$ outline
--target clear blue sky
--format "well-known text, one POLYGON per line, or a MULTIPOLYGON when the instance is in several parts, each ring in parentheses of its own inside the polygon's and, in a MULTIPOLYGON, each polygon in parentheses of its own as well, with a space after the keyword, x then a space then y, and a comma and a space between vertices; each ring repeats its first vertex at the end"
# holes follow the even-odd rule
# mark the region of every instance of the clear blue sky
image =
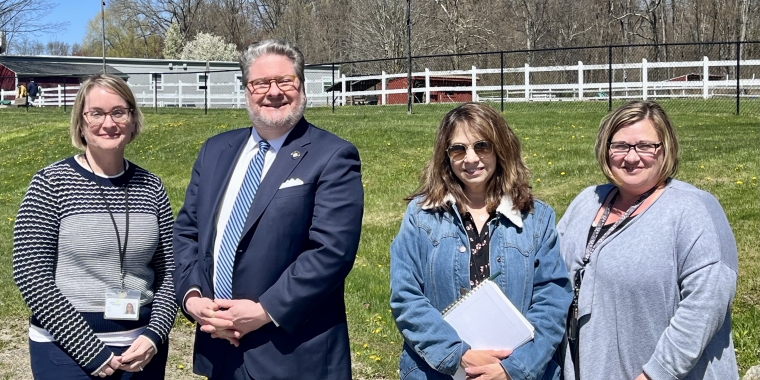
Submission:
MULTIPOLYGON (((100 0, 54 0, 58 5, 50 11, 48 15, 37 20, 42 23, 51 22, 67 22, 69 25, 54 33, 38 35, 30 37, 44 43, 51 41, 62 41, 72 45, 75 43, 81 44, 86 33, 87 29, 87 23, 95 17, 101 10, 100 0)), ((109 0, 106 0, 107 5, 109 0)))

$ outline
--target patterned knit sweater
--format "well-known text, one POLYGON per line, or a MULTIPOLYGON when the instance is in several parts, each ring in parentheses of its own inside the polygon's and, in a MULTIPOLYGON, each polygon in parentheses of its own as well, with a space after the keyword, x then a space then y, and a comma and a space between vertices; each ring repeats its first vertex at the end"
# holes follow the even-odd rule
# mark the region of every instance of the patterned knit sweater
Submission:
POLYGON ((172 245, 173 218, 166 191, 158 177, 131 163, 123 174, 114 178, 100 178, 83 168, 74 158, 70 157, 46 167, 34 175, 18 212, 14 229, 13 275, 22 296, 32 312, 31 323, 46 330, 87 373, 94 373, 111 357, 112 351, 94 334, 132 331, 144 327, 143 335, 158 345, 167 340, 176 312, 171 274, 174 268, 172 245), (127 248, 123 264, 125 288, 141 291, 139 321, 104 320, 105 289, 121 287, 121 263, 115 228, 105 204, 111 208, 123 246, 126 228, 125 185, 128 189, 129 213, 129 230, 127 248))

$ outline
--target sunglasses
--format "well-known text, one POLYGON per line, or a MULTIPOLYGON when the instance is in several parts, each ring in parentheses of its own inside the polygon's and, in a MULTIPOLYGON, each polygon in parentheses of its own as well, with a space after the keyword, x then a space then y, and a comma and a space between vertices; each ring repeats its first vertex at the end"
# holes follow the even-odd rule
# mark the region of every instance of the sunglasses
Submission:
POLYGON ((448 147, 446 151, 449 158, 453 160, 462 160, 466 156, 468 148, 472 148, 476 155, 480 158, 485 158, 490 156, 493 152, 493 144, 489 141, 482 140, 475 143, 471 145, 459 144, 454 144, 448 147))

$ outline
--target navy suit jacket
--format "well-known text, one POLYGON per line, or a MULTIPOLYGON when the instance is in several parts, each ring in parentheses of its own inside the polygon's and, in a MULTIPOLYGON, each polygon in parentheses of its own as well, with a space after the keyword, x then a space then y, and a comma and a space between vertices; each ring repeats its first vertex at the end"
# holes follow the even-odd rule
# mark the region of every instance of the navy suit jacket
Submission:
MULTIPOLYGON (((238 350, 244 351, 244 365, 250 376, 258 380, 281 379, 351 379, 350 354, 344 299, 344 279, 352 268, 359 242, 363 209, 363 192, 358 151, 352 144, 312 125, 302 118, 290 133, 258 188, 245 223, 235 259, 232 282, 232 298, 258 301, 280 326, 270 323, 242 337, 238 350), (304 185, 280 188, 285 180, 299 178, 304 185)), ((201 148, 193 168, 184 204, 177 217, 174 232, 174 250, 176 265, 174 277, 177 300, 181 306, 186 292, 193 286, 199 287, 203 296, 213 299, 214 244, 217 214, 236 162, 250 135, 250 127, 222 133, 207 140, 201 148)), ((212 339, 209 334, 196 330, 194 353, 194 372, 209 377, 218 376, 224 364, 224 352, 231 346, 225 339, 212 339)))

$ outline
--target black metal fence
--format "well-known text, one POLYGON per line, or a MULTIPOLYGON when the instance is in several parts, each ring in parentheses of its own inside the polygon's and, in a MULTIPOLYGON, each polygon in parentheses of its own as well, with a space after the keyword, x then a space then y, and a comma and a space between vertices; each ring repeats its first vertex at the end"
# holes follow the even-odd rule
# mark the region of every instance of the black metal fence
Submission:
MULTIPOLYGON (((574 110, 606 111, 627 100, 646 99, 671 102, 698 112, 760 114, 760 41, 646 45, 620 45, 457 54, 412 57, 411 82, 414 104, 455 103, 470 101, 492 102, 503 111, 525 108, 539 102, 548 104, 541 109, 565 109, 570 101, 574 110)), ((333 106, 407 104, 407 58, 395 58, 331 63, 342 73, 331 88, 333 106)))
MULTIPOLYGON (((679 108, 695 112, 760 115, 760 41, 645 45, 619 45, 420 56, 412 57, 410 68, 406 57, 306 65, 307 106, 320 107, 392 105, 407 106, 409 77, 411 81, 412 104, 458 103, 470 101, 489 102, 502 111, 532 109, 606 112, 622 102, 633 99, 649 99, 676 104, 679 108)), ((132 72, 122 69, 141 106, 158 109, 175 107, 203 109, 210 108, 245 108, 244 82, 239 70, 196 70, 179 68, 162 72, 132 72)), ((63 84, 45 83, 44 78, 37 78, 43 89, 35 105, 67 107, 73 104, 78 85, 71 73, 61 73, 63 84)), ((16 90, 11 90, 22 78, 0 77, 6 91, 0 91, 0 101, 13 101, 16 90)))

